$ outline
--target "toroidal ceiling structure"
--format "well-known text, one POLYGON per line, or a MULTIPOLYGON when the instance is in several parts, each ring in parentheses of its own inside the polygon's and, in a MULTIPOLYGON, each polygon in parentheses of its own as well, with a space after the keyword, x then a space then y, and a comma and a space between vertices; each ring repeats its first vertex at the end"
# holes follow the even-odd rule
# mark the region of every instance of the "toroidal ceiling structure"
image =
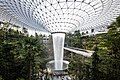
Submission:
POLYGON ((108 25, 115 20, 116 17, 119 16, 120 12, 120 0, 0 0, 0 18, 3 20, 7 21, 11 20, 11 23, 15 23, 21 25, 27 25, 33 28, 38 29, 43 31, 56 32, 68 32, 76 30, 81 30, 81 31, 89 29, 93 29, 97 27, 100 28, 108 25))
POLYGON ((54 62, 53 60, 55 66, 54 67, 55 70, 63 70, 63 61, 64 63, 63 57, 64 49, 63 51, 64 46, 64 42, 65 34, 63 33, 70 32, 77 30, 83 31, 92 29, 105 27, 111 24, 120 14, 120 0, 0 0, 0 20, 3 21, 8 21, 11 23, 22 26, 24 25, 24 26, 39 30, 45 32, 49 32, 54 34, 52 34, 53 38, 54 56, 54 62))

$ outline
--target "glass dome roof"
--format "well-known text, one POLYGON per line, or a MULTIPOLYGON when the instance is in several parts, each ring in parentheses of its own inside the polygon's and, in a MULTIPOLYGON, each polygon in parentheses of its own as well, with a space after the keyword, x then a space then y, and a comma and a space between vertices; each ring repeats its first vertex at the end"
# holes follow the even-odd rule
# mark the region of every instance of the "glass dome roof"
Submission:
POLYGON ((69 32, 77 30, 83 31, 85 30, 97 28, 105 27, 115 20, 115 18, 119 16, 120 14, 120 0, 0 0, 0 18, 9 21, 11 21, 11 23, 22 25, 26 25, 29 27, 43 31, 54 32, 69 32))

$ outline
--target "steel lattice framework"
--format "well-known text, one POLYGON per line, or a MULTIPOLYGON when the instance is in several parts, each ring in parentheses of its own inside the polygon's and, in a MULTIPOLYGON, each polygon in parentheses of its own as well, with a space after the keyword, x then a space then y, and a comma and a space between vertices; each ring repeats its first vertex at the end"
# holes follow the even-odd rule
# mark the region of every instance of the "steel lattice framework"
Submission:
POLYGON ((0 17, 2 20, 6 20, 16 24, 22 25, 26 25, 35 29, 38 29, 42 31, 57 32, 68 32, 78 30, 85 31, 83 30, 98 28, 105 27, 115 20, 120 14, 120 0, 0 0, 0 17))

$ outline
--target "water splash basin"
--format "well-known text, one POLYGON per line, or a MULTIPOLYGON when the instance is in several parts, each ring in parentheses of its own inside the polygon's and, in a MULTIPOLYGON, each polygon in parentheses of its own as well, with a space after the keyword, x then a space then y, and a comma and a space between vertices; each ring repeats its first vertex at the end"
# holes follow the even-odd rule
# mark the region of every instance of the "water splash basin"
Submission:
MULTIPOLYGON (((62 71, 68 69, 69 61, 63 60, 63 66, 61 70, 59 70, 55 69, 55 60, 51 60, 53 61, 49 61, 46 65, 46 67, 50 69, 55 72, 56 71, 62 71)), ((60 63, 62 62, 58 60, 57 62, 56 60, 56 63, 60 63)))

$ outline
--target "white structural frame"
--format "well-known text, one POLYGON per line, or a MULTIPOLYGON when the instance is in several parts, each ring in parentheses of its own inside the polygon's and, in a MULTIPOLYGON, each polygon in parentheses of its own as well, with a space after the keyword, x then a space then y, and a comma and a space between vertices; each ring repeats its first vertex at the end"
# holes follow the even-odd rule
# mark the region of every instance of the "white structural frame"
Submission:
POLYGON ((120 0, 0 0, 0 20, 3 21, 7 21, 11 20, 11 24, 12 23, 19 25, 24 25, 28 28, 31 28, 45 32, 69 32, 77 30, 84 31, 92 29, 101 28, 105 28, 113 22, 120 14, 120 0))

